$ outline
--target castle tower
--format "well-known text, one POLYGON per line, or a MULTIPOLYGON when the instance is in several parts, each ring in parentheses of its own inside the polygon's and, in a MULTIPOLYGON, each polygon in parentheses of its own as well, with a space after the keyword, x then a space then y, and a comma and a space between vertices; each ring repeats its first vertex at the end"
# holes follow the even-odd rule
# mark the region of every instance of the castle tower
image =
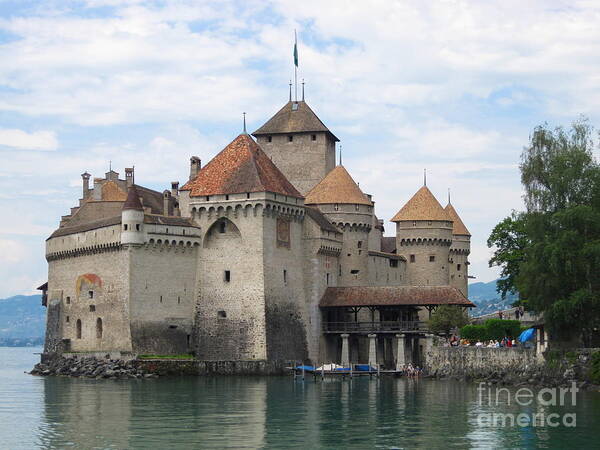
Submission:
POLYGON ((276 114, 257 130, 253 134, 264 151, 292 184, 304 195, 327 175, 335 166, 335 144, 339 140, 323 123, 316 115, 304 100, 300 101, 289 101, 276 114))
POLYGON ((203 241, 198 264, 198 299, 195 330, 196 351, 199 358, 210 360, 305 359, 307 355, 306 322, 306 306, 304 298, 303 233, 304 208, 302 196, 285 177, 255 141, 248 134, 241 134, 228 145, 179 190, 189 197, 188 212, 195 224, 203 230, 203 241))
POLYGON ((449 285, 449 252, 452 241, 452 220, 427 187, 423 186, 416 193, 390 221, 396 222, 396 240, 397 252, 407 259, 406 270, 409 284, 419 286, 449 285))
POLYGON ((139 194, 134 184, 128 188, 127 198, 123 206, 121 214, 122 221, 121 240, 122 244, 142 244, 145 242, 144 229, 144 210, 140 201, 139 194))
POLYGON ((468 257, 470 253, 470 239, 471 235, 453 206, 449 201, 445 209, 448 215, 453 220, 453 231, 452 244, 450 248, 449 258, 450 276, 450 285, 459 288, 466 298, 468 295, 468 257))
POLYGON ((368 250, 369 236, 373 223, 373 204, 361 190, 344 167, 340 165, 334 168, 327 176, 306 195, 305 205, 316 205, 326 217, 343 232, 343 243, 340 258, 340 266, 338 276, 338 285, 343 286, 365 286, 369 284, 368 263, 368 250))

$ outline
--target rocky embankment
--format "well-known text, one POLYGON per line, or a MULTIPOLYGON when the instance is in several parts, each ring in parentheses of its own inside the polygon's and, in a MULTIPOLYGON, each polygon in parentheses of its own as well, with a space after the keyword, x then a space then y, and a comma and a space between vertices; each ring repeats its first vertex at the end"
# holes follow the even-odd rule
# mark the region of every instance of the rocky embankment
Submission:
POLYGON ((580 389, 600 390, 592 373, 593 357, 594 349, 583 349, 572 352, 547 352, 543 360, 535 360, 532 355, 514 353, 509 358, 510 350, 494 349, 484 349, 480 351, 448 349, 436 352, 437 364, 429 369, 429 376, 438 379, 454 379, 514 386, 533 386, 546 387, 571 386, 574 381, 580 389))
POLYGON ((97 358, 92 356, 86 357, 78 357, 74 356, 69 358, 57 357, 51 359, 44 363, 40 363, 36 364, 30 374, 44 376, 64 376, 101 379, 137 379, 158 378, 157 374, 147 372, 146 370, 140 368, 136 368, 135 361, 114 360, 97 358))

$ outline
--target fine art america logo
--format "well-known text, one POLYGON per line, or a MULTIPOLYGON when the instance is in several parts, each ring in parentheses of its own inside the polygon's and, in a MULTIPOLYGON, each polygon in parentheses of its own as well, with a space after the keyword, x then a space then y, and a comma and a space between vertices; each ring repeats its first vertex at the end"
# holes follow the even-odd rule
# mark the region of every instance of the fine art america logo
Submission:
POLYGON ((537 391, 527 388, 521 388, 515 391, 504 388, 493 388, 490 383, 481 382, 478 387, 478 405, 482 408, 494 407, 498 408, 513 407, 527 407, 533 411, 525 412, 481 412, 477 414, 477 424, 482 427, 555 427, 576 427, 576 414, 572 412, 564 413, 554 412, 557 407, 576 407, 576 395, 579 390, 574 381, 570 387, 543 388, 537 391))

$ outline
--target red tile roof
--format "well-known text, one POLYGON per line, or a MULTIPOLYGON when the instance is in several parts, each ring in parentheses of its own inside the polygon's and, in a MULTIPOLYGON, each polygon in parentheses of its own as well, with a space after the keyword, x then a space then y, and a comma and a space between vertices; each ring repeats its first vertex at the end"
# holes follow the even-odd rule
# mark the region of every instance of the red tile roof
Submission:
POLYGON ((472 307, 476 306, 465 297, 458 288, 447 286, 404 286, 386 287, 328 287, 320 301, 320 307, 342 307, 365 306, 399 306, 403 305, 420 306, 432 306, 445 304, 472 307))
POLYGON ((445 208, 445 210, 449 216, 453 221, 453 235, 472 236, 468 230, 456 211, 452 204, 448 203, 448 204, 445 208))
POLYGON ((143 207, 140 201, 139 194, 134 184, 128 188, 127 198, 123 206, 122 210, 130 210, 130 209, 143 211, 143 207))
POLYGON ((332 170, 315 186, 306 194, 305 204, 360 204, 372 206, 372 202, 365 195, 347 171, 342 165, 338 165, 332 170))
POLYGON ((199 171, 195 179, 191 180, 183 186, 181 190, 189 190, 192 197, 222 194, 230 194, 250 192, 271 192, 299 198, 303 197, 292 185, 253 139, 248 134, 241 134, 228 145, 205 166, 199 171))
POLYGON ((427 187, 423 186, 413 196, 398 212, 391 220, 392 222, 425 220, 430 221, 451 221, 451 220, 447 213, 427 187))

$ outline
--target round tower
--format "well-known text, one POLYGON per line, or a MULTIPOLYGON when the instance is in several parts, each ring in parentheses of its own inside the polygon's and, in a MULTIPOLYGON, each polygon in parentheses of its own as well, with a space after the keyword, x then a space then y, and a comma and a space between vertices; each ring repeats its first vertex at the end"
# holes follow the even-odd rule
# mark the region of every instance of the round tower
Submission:
POLYGON ((145 242, 144 231, 144 211, 135 185, 133 185, 128 188, 128 193, 127 198, 123 206, 121 216, 122 221, 121 238, 121 244, 142 244, 145 242))
POLYGON ((329 174, 306 195, 305 204, 317 206, 330 222, 337 226, 343 233, 343 241, 341 253, 339 258, 340 266, 338 270, 338 285, 345 286, 365 286, 369 284, 368 264, 369 236, 373 223, 373 205, 369 198, 363 193, 344 167, 340 165, 334 168, 329 174))
POLYGON ((450 285, 459 289, 468 298, 468 257, 470 253, 470 239, 471 235, 453 206, 449 200, 448 204, 445 208, 445 210, 453 222, 453 233, 452 244, 450 248, 449 258, 450 276, 450 285))
POLYGON ((418 286, 436 286, 449 284, 449 255, 452 242, 452 220, 427 187, 423 186, 402 208, 391 220, 396 223, 396 238, 397 252, 406 258, 406 272, 408 284, 418 286))

